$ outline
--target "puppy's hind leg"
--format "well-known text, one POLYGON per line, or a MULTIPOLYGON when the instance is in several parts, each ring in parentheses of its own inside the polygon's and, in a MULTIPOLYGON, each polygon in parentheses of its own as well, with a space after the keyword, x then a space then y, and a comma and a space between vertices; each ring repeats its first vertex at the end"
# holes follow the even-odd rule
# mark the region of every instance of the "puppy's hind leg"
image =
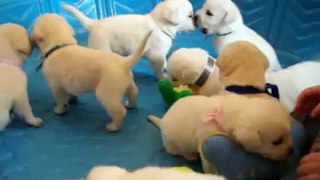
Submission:
POLYGON ((123 105, 122 102, 122 98, 125 92, 125 86, 123 89, 109 86, 107 89, 103 82, 98 85, 98 86, 96 90, 96 94, 97 98, 102 104, 106 110, 112 118, 112 122, 107 125, 106 126, 106 130, 110 132, 114 132, 119 131, 123 123, 123 120, 126 114, 126 110, 123 105))
POLYGON ((43 123, 42 119, 33 116, 31 105, 30 107, 28 96, 26 92, 25 91, 22 95, 15 100, 14 101, 14 110, 18 115, 22 116, 27 123, 33 126, 39 127, 37 126, 39 126, 43 123))
POLYGON ((62 115, 66 113, 67 111, 68 102, 70 97, 70 96, 62 87, 56 86, 52 84, 50 84, 50 86, 52 90, 53 95, 56 102, 56 108, 55 106, 54 112, 58 115, 62 115))
POLYGON ((129 109, 134 109, 136 107, 137 103, 138 88, 137 87, 134 81, 132 80, 129 85, 127 89, 126 94, 128 98, 128 103, 127 101, 126 108, 129 109))
POLYGON ((10 120, 10 114, 8 109, 6 108, 0 108, 0 131, 3 131, 10 122, 11 118, 10 120))

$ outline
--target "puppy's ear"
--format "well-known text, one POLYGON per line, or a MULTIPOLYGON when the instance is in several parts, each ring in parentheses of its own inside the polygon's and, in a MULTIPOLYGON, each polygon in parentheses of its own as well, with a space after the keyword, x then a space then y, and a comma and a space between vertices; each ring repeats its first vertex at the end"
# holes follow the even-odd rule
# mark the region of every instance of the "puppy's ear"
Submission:
POLYGON ((234 138, 236 139, 238 143, 239 143, 246 149, 251 149, 249 150, 258 149, 262 144, 261 139, 259 133, 260 132, 256 129, 248 129, 241 127, 237 127, 235 131, 233 133, 234 138))
POLYGON ((179 23, 179 9, 177 7, 167 6, 163 11, 163 17, 165 20, 166 21, 170 24, 174 26, 177 26, 179 23))
POLYGON ((227 76, 233 72, 237 67, 237 66, 234 61, 238 61, 237 60, 232 58, 232 55, 230 55, 226 53, 221 53, 221 54, 217 59, 216 64, 219 69, 221 76, 227 76))

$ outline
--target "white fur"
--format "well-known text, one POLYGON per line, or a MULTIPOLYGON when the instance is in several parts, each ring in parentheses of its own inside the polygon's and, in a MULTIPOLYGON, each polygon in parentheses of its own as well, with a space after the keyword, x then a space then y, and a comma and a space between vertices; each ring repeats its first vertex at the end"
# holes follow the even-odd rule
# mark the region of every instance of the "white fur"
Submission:
POLYGON ((151 60, 153 67, 158 78, 164 78, 163 69, 165 66, 166 56, 172 45, 172 38, 174 38, 177 32, 184 31, 189 31, 194 29, 193 16, 193 9, 191 3, 186 0, 167 0, 158 4, 151 13, 144 15, 140 15, 136 14, 132 15, 120 15, 94 21, 86 17, 79 11, 75 8, 71 6, 65 5, 64 8, 72 13, 76 17, 77 17, 86 29, 90 31, 88 43, 89 47, 106 51, 111 51, 116 52, 122 55, 127 55, 137 51, 138 44, 146 33, 152 31, 154 32, 150 38, 147 48, 148 52, 146 56, 151 60))
POLYGON ((207 0, 203 6, 198 12, 198 18, 201 25, 205 30, 207 34, 221 33, 225 33, 232 32, 231 34, 225 36, 217 37, 215 43, 219 55, 227 45, 233 42, 242 40, 251 42, 259 48, 267 57, 269 62, 269 66, 268 71, 272 71, 280 69, 281 67, 274 49, 269 43, 253 30, 248 27, 244 24, 242 16, 238 8, 235 3, 230 0, 207 0), (206 15, 208 10, 214 15, 212 16, 206 15))
POLYGON ((87 180, 181 180, 224 180, 226 179, 221 176, 219 176, 207 174, 202 174, 194 172, 182 172, 178 170, 170 168, 151 167, 147 167, 139 169, 133 172, 129 172, 122 168, 114 166, 97 166, 99 167, 94 167, 89 173, 86 179, 87 180))
MULTIPOLYGON (((209 55, 206 51, 198 48, 181 48, 172 53, 168 61, 168 71, 169 77, 173 80, 177 80, 173 84, 177 86, 182 85, 193 84, 199 78, 201 74, 207 66, 207 59, 209 55)), ((202 87, 199 87, 198 95, 210 96, 214 94, 218 94, 222 89, 223 87, 220 82, 219 77, 219 69, 215 64, 207 80, 202 87)))

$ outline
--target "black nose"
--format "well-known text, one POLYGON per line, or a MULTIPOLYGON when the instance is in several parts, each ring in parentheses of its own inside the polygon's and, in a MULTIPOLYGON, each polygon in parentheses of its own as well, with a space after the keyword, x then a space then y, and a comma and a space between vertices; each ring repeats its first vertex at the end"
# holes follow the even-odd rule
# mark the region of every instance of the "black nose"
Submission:
POLYGON ((196 14, 193 18, 193 23, 195 27, 198 27, 199 25, 199 16, 197 15, 196 14))
POLYGON ((208 34, 208 30, 206 28, 202 28, 201 31, 203 34, 208 34))

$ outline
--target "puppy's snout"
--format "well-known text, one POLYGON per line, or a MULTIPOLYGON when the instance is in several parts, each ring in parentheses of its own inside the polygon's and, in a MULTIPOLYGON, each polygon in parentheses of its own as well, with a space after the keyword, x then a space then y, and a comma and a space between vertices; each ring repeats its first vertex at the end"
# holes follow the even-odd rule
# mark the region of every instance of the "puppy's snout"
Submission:
POLYGON ((294 153, 294 150, 291 146, 288 150, 288 154, 291 155, 294 153))
POLYGON ((193 16, 193 23, 196 28, 200 27, 199 26, 199 16, 197 14, 193 16))

